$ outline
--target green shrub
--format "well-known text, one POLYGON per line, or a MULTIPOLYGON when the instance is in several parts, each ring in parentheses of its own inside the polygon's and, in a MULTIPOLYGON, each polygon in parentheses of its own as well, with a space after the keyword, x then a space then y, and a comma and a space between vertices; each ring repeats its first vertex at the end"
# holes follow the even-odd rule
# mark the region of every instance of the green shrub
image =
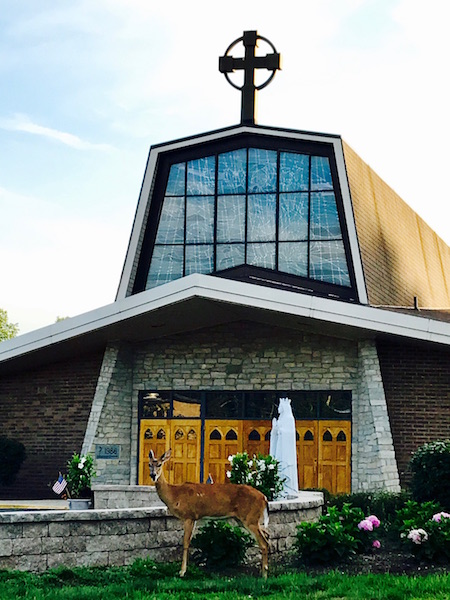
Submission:
POLYGON ((411 530, 414 529, 424 528, 427 523, 432 519, 433 515, 441 511, 441 506, 436 502, 427 502, 419 503, 410 499, 403 508, 398 511, 397 516, 393 524, 393 529, 402 536, 411 530))
POLYGON ((450 439, 445 440, 430 442, 418 448, 416 452, 414 453, 410 462, 410 469, 412 473, 411 490, 413 499, 419 502, 428 501, 438 501, 446 510, 450 510, 450 439))
MULTIPOLYGON (((404 522, 403 532, 401 534, 401 538, 405 545, 417 556, 422 559, 435 560, 441 562, 450 561, 450 513, 441 511, 436 513, 428 520, 424 521, 424 511, 416 522, 421 524, 419 526, 411 526, 410 523, 415 521, 412 519, 404 522)), ((433 503, 425 503, 429 505, 433 503)))
POLYGON ((67 481, 71 498, 77 498, 90 497, 91 491, 91 486, 92 478, 96 475, 93 458, 91 455, 79 455, 75 452, 67 464, 67 481))
POLYGON ((196 556, 197 560, 206 563, 206 566, 219 570, 238 566, 244 560, 247 549, 253 545, 253 539, 251 535, 238 526, 233 526, 225 521, 219 520, 210 520, 200 530, 193 539, 191 544, 193 548, 197 549, 196 556))
POLYGON ((332 563, 338 560, 342 560, 351 554, 356 554, 356 541, 354 537, 344 531, 342 527, 337 523, 320 524, 314 523, 303 523, 297 526, 297 532, 294 546, 301 560, 308 563, 332 563))
POLYGON ((246 451, 229 457, 231 466, 231 470, 227 473, 231 483, 242 484, 247 484, 261 491, 270 501, 276 498, 283 488, 284 479, 281 478, 279 472, 279 463, 276 459, 269 455, 258 454, 250 458, 246 451))
POLYGON ((26 457, 25 446, 20 442, 0 435, 0 485, 10 485, 14 482, 22 464, 26 457))
POLYGON ((302 523, 298 525, 294 547, 300 559, 310 563, 320 562, 327 563, 345 559, 350 555, 367 551, 373 547, 379 548, 380 544, 379 540, 375 540, 375 531, 380 525, 379 519, 373 515, 365 518, 364 513, 359 507, 353 507, 349 504, 344 504, 341 509, 331 506, 325 515, 322 515, 317 523, 302 523))
POLYGON ((349 494, 334 495, 329 498, 327 502, 328 506, 335 506, 341 509, 344 504, 350 504, 361 509, 366 514, 375 514, 379 518, 383 525, 385 532, 396 520, 398 511, 404 508, 409 500, 411 500, 410 492, 402 491, 398 493, 382 491, 375 492, 361 492, 349 494))

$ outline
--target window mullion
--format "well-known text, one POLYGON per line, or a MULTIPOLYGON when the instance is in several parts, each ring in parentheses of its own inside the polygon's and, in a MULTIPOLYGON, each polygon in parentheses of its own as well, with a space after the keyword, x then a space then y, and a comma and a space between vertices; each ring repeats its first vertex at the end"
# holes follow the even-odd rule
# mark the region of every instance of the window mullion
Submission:
POLYGON ((311 155, 309 155, 308 164, 308 200, 307 233, 307 276, 310 280, 311 277, 310 266, 310 247, 311 225, 311 184, 312 186, 311 177, 311 155))
POLYGON ((183 248, 183 277, 186 273, 186 238, 187 216, 187 196, 188 192, 187 188, 188 174, 187 176, 188 170, 188 163, 186 160, 185 165, 185 171, 184 178, 185 176, 184 195, 184 225, 183 248))
POLYGON ((216 154, 215 167, 215 181, 214 204, 214 216, 213 239, 213 272, 216 272, 217 268, 217 227, 218 205, 218 191, 219 161, 219 156, 220 155, 216 154))
POLYGON ((246 175, 245 198, 245 205, 244 226, 245 224, 244 233, 244 264, 247 265, 247 250, 248 228, 248 197, 249 175, 249 149, 247 146, 246 151, 246 175))
POLYGON ((279 211, 280 183, 280 153, 278 150, 277 155, 277 162, 276 185, 276 212, 275 235, 275 270, 278 271, 279 269, 278 258, 279 260, 279 211))

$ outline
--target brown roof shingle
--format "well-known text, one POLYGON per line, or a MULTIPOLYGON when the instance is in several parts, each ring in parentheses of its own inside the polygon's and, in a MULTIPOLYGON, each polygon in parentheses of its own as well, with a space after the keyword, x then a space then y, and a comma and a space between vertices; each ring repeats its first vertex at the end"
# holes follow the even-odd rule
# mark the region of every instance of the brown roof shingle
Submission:
POLYGON ((437 309, 450 308, 450 248, 347 144, 343 142, 344 153, 368 294, 370 305, 413 306, 416 295, 420 306, 437 309))

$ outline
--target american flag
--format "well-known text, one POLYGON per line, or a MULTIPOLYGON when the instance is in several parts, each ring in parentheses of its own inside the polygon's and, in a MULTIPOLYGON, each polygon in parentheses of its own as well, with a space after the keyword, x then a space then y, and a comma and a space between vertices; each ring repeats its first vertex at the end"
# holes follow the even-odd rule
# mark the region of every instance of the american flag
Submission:
POLYGON ((67 481, 64 478, 60 472, 58 479, 53 486, 52 489, 55 493, 59 495, 63 492, 67 485, 67 481))

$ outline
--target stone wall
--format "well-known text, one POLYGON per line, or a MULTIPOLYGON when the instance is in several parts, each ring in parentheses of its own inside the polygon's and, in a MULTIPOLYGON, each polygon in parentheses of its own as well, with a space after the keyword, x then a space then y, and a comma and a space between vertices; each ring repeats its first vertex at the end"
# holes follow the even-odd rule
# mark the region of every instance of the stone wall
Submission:
MULTIPOLYGON (((0 513, 0 569, 13 569, 35 571, 42 571, 62 565, 70 567, 77 566, 120 566, 128 564, 139 558, 148 558, 158 562, 181 561, 182 549, 182 522, 168 515, 166 507, 149 507, 137 509, 116 509, 73 511, 51 511, 0 513)), ((269 506, 270 516, 269 532, 270 538, 270 563, 280 561, 286 556, 295 539, 296 525, 303 521, 316 521, 322 512, 323 496, 319 493, 303 493, 301 500, 271 502, 269 506)), ((247 558, 250 563, 260 563, 259 548, 250 548, 247 558)))
POLYGON ((124 379, 130 373, 129 366, 124 361, 116 360, 105 402, 105 407, 99 420, 97 433, 92 439, 91 449, 97 443, 119 444, 121 448, 121 465, 130 464, 129 472, 121 471, 118 477, 117 461, 109 460, 97 461, 98 484, 133 484, 137 482, 138 430, 137 400, 139 391, 144 389, 223 390, 277 390, 287 393, 291 390, 351 389, 356 396, 358 387, 358 347, 354 341, 326 337, 251 323, 240 322, 183 335, 172 336, 149 343, 136 344, 133 349, 132 392, 124 379), (132 422, 131 449, 129 434, 120 424, 132 422))
POLYGON ((375 343, 369 340, 359 342, 359 359, 360 387, 358 397, 358 402, 353 402, 352 469, 352 491, 372 491, 381 489, 394 492, 400 491, 399 478, 390 425, 379 362, 375 343))
POLYGON ((132 438, 132 423, 138 420, 137 412, 132 410, 133 350, 125 343, 108 346, 104 358, 95 397, 83 446, 83 452, 88 453, 93 447, 93 442, 104 444, 117 444, 121 447, 118 459, 96 460, 96 470, 101 482, 102 473, 106 466, 109 474, 108 483, 115 484, 130 483, 130 476, 131 464, 136 462, 137 453, 133 454, 131 446, 132 438))
POLYGON ((164 506, 164 505, 157 494, 155 486, 133 485, 97 485, 93 485, 94 501, 94 505, 96 509, 137 508, 152 506, 164 506))
POLYGON ((98 484, 134 485, 137 481, 138 429, 137 397, 140 390, 276 390, 288 395, 290 390, 351 390, 353 405, 352 490, 382 489, 399 490, 399 484, 388 415, 375 345, 371 340, 360 344, 354 341, 246 322, 239 322, 191 333, 163 338, 156 342, 136 344, 132 349, 126 344, 118 351, 110 348, 112 360, 103 365, 102 376, 109 381, 107 390, 102 390, 103 407, 95 434, 91 431, 85 440, 85 450, 92 449, 96 443, 118 444, 122 453, 119 460, 97 460, 98 484))

